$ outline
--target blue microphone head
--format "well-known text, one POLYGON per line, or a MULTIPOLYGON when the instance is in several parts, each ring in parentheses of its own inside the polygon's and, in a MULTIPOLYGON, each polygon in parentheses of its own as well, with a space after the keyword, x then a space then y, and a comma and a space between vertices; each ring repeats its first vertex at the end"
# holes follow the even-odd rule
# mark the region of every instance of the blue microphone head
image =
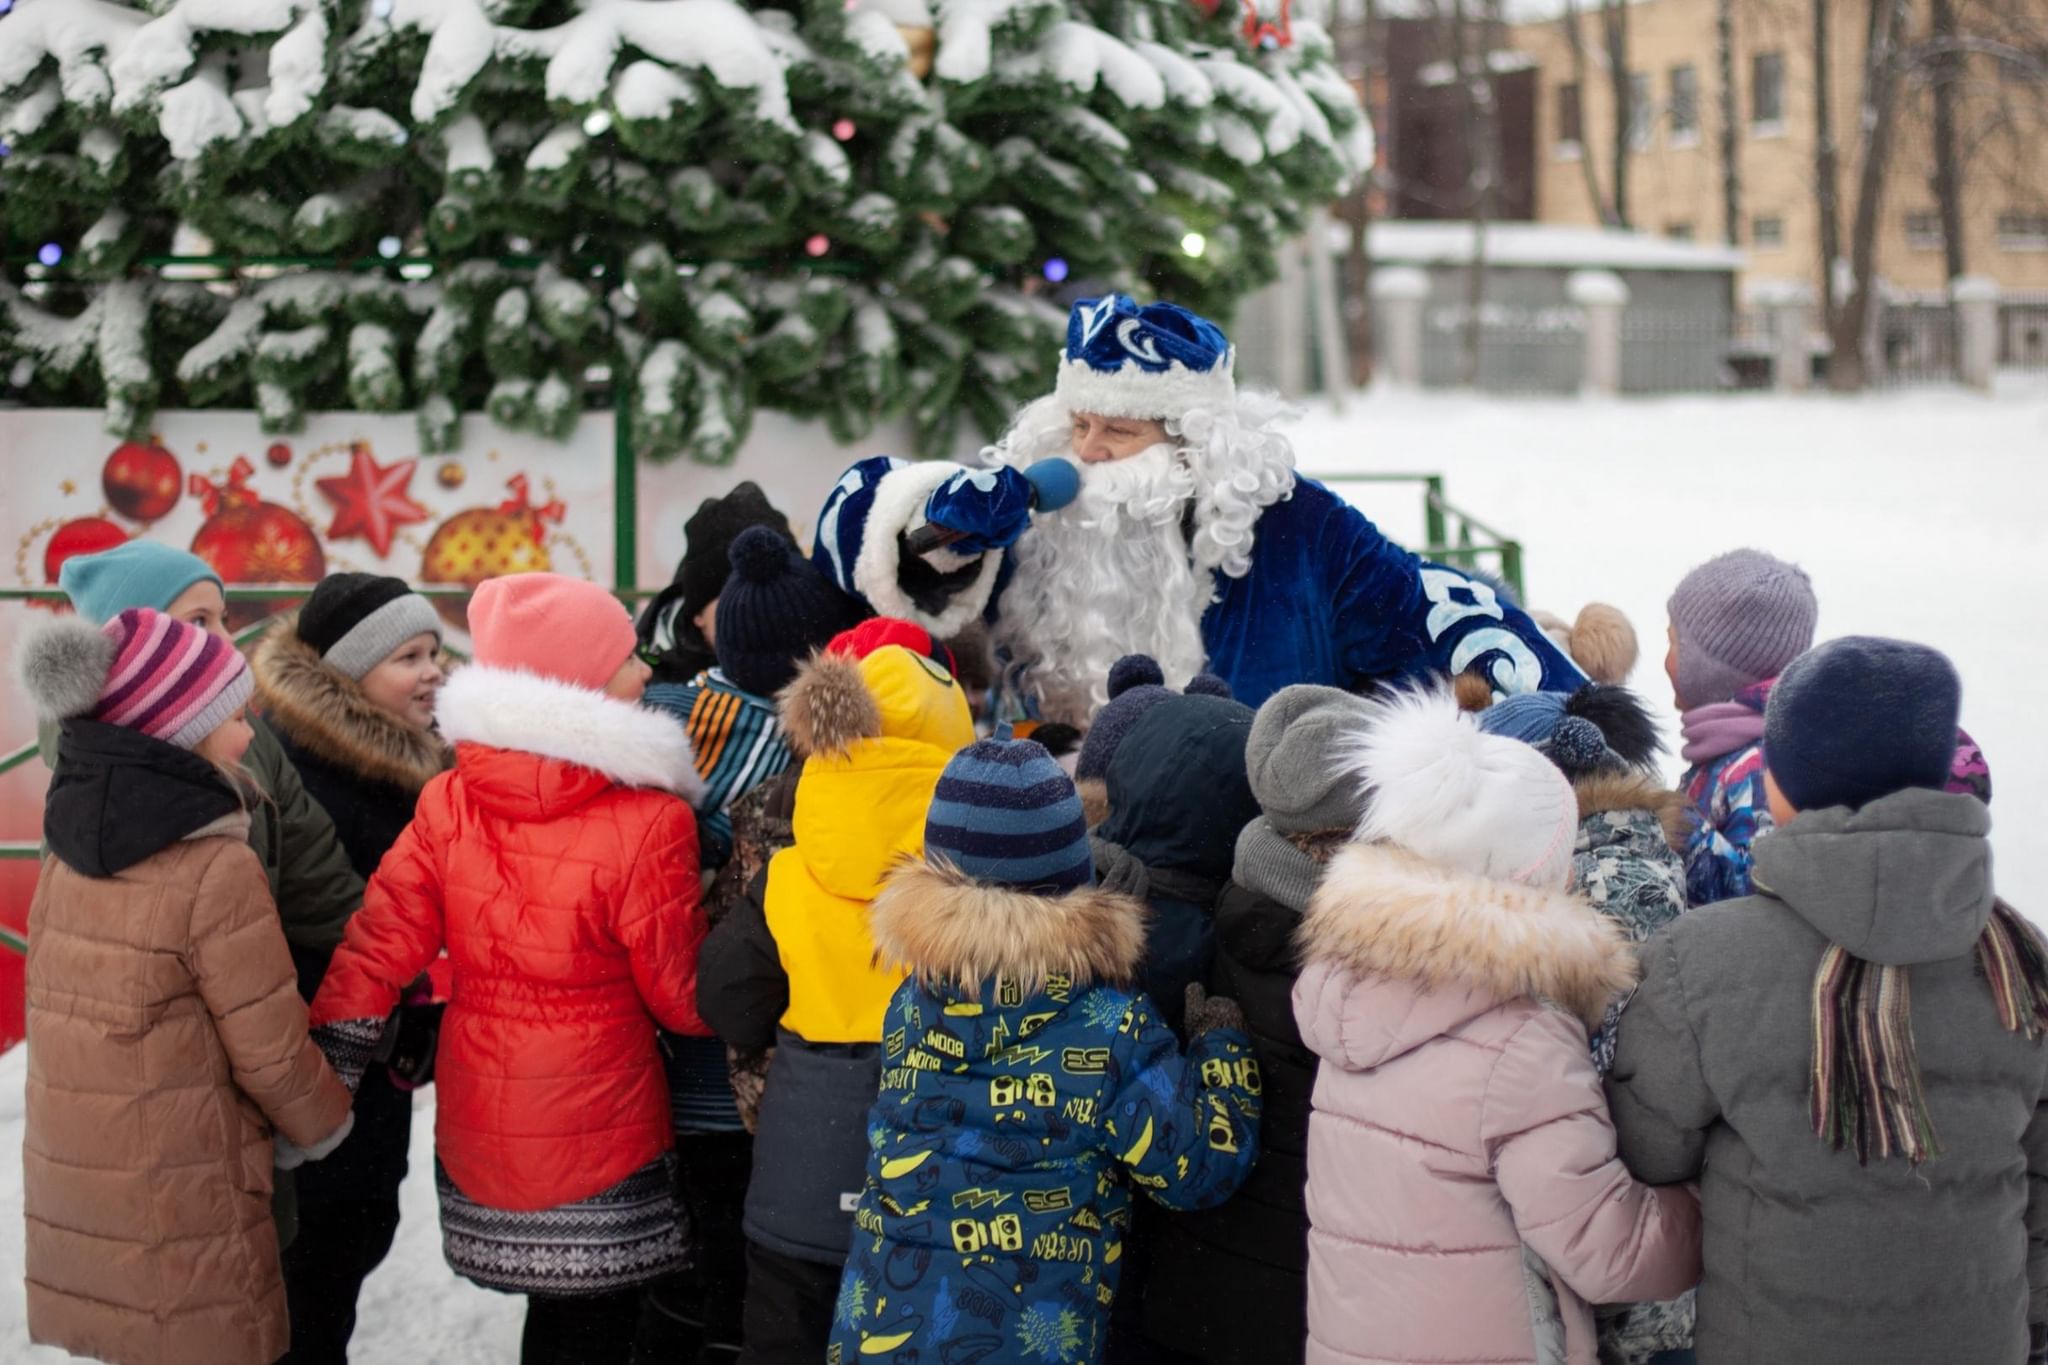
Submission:
POLYGON ((1032 484, 1036 494, 1034 506, 1037 511, 1055 511, 1073 502, 1079 495, 1081 484, 1079 469, 1072 462, 1064 458, 1052 457, 1034 463, 1022 471, 1025 478, 1032 484))

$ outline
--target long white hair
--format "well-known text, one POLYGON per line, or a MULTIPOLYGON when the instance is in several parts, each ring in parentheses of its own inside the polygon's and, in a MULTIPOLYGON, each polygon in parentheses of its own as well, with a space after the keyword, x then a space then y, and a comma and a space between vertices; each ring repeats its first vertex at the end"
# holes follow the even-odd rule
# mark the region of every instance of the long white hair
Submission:
MULTIPOLYGON (((1159 663, 1170 686, 1181 687, 1207 662, 1200 631, 1201 616, 1217 595, 1216 574, 1235 579, 1249 573, 1257 519, 1263 510, 1292 492, 1296 457, 1277 425, 1291 411, 1273 394, 1246 392, 1230 409, 1195 409, 1165 423, 1171 441, 1125 459, 1082 467, 1082 494, 1065 510, 1039 518, 1011 552, 1016 567, 992 635, 1007 657, 1004 676, 1020 693, 1037 697, 1043 717, 1083 727, 1106 702, 1108 670, 1125 653, 1148 653, 1159 663)), ((1071 456, 1071 411, 1056 394, 1027 405, 1003 439, 983 453, 986 461, 1020 468, 1052 456, 1071 456)))

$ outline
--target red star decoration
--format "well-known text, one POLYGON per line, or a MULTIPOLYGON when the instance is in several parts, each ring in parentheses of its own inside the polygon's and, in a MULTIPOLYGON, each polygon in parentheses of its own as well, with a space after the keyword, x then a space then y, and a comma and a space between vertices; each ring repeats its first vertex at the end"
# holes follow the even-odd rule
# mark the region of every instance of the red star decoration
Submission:
POLYGON ((398 526, 429 520, 429 511, 408 496, 409 482, 418 464, 414 458, 380 467, 363 444, 353 447, 351 469, 346 476, 316 480, 319 491, 336 506, 336 515, 326 534, 330 541, 359 536, 369 542, 380 558, 388 554, 398 526))

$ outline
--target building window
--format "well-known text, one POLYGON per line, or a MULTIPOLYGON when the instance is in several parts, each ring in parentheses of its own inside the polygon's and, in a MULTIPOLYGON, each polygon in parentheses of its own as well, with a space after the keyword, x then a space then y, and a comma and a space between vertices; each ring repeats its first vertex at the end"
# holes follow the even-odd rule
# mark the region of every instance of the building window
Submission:
POLYGON ((1689 242, 1695 240, 1695 228, 1691 222, 1676 222, 1667 224, 1664 231, 1667 238, 1678 241, 1689 242))
POLYGON ((1751 233, 1751 246, 1760 250, 1769 250, 1782 248, 1784 244, 1784 223, 1781 217, 1757 217, 1752 220, 1751 233))
POLYGON ((1582 145, 1583 135, 1581 95, 1580 87, 1576 82, 1562 84, 1557 87, 1557 131, 1556 140, 1558 151, 1563 154, 1576 154, 1582 145))
POLYGON ((1915 211, 1905 214, 1905 233, 1909 249, 1920 251, 1942 250, 1944 239, 1939 212, 1932 211, 1915 211))
POLYGON ((1758 53, 1752 60, 1752 132, 1760 136, 1784 132, 1784 59, 1782 53, 1758 53))
POLYGON ((1632 150, 1642 151, 1650 146, 1655 113, 1650 76, 1646 73, 1631 73, 1627 85, 1628 110, 1627 127, 1627 143, 1632 150))
POLYGON ((2014 251, 2048 251, 2048 213, 2005 213, 1998 216, 1996 225, 1998 242, 2002 249, 2014 251))
POLYGON ((1672 67, 1669 72, 1671 141, 1676 146, 1696 145, 1699 135, 1697 70, 1692 64, 1672 67))

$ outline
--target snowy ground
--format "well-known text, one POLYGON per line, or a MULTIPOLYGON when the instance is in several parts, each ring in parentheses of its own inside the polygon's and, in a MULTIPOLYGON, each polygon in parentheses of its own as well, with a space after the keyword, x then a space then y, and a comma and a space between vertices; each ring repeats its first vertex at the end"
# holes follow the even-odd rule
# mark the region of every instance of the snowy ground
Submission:
MULTIPOLYGON (((1314 411, 1296 432, 1302 467, 1308 471, 1443 472, 1448 500, 1523 543, 1530 603, 1569 619, 1588 600, 1613 602, 1634 621, 1644 652, 1631 684, 1662 710, 1673 704, 1663 670, 1667 596, 1688 569, 1717 553, 1748 544, 1800 563, 1812 576, 1820 606, 1819 635, 1882 634, 1933 644, 1954 658, 1964 681, 1964 724, 1983 747, 1992 769, 1998 888, 2027 913, 2048 922, 2048 719, 2037 709, 2048 667, 2048 375, 2011 376, 1992 399, 1942 389, 1849 399, 1770 396, 1593 402, 1373 396, 1341 417, 1314 411)), ((1352 485, 1343 491, 1398 539, 1421 543, 1420 493, 1409 486, 1352 485)))
MULTIPOLYGON (((1753 544, 1804 564, 1821 598, 1821 634, 1880 633, 1921 640, 1948 650, 1965 678, 1965 722, 1985 748, 1995 775, 1999 887, 2026 910, 2048 919, 2048 842, 2037 834, 2048 813, 2048 725, 2034 708, 2048 664, 2048 376, 2007 383, 1994 400, 1936 391, 1855 400, 1750 398, 1590 403, 1375 397, 1343 416, 1312 412, 1298 434, 1307 471, 1443 472, 1450 500, 1524 543, 1531 602, 1570 617, 1585 600, 1609 600, 1630 614, 1645 645, 1634 683, 1660 707, 1670 703, 1661 668, 1665 598, 1686 569, 1724 549, 1753 544)), ((505 1362, 516 1358, 521 1304, 459 1282, 441 1261, 431 1178, 432 1090, 420 1098, 398 1246, 366 1287, 353 1358, 359 1362, 505 1362)), ((23 1052, 0 1056, 0 1362, 65 1360, 25 1345, 19 1167, 23 1052)), ((1420 543, 1420 489, 1360 484, 1345 491, 1398 538, 1420 543)))
MULTIPOLYGON (((417 1097, 409 1175, 402 1193, 402 1219, 393 1252, 365 1284, 350 1358, 359 1365, 502 1365, 517 1359, 524 1300, 478 1289, 455 1276, 442 1259, 432 1171, 433 1087, 426 1088, 417 1097)), ((10 1365, 51 1365, 75 1359, 64 1352, 27 1344, 23 1279, 24 1232, 19 1151, 24 1127, 25 1049, 18 1046, 0 1057, 0 1361, 10 1365)))

